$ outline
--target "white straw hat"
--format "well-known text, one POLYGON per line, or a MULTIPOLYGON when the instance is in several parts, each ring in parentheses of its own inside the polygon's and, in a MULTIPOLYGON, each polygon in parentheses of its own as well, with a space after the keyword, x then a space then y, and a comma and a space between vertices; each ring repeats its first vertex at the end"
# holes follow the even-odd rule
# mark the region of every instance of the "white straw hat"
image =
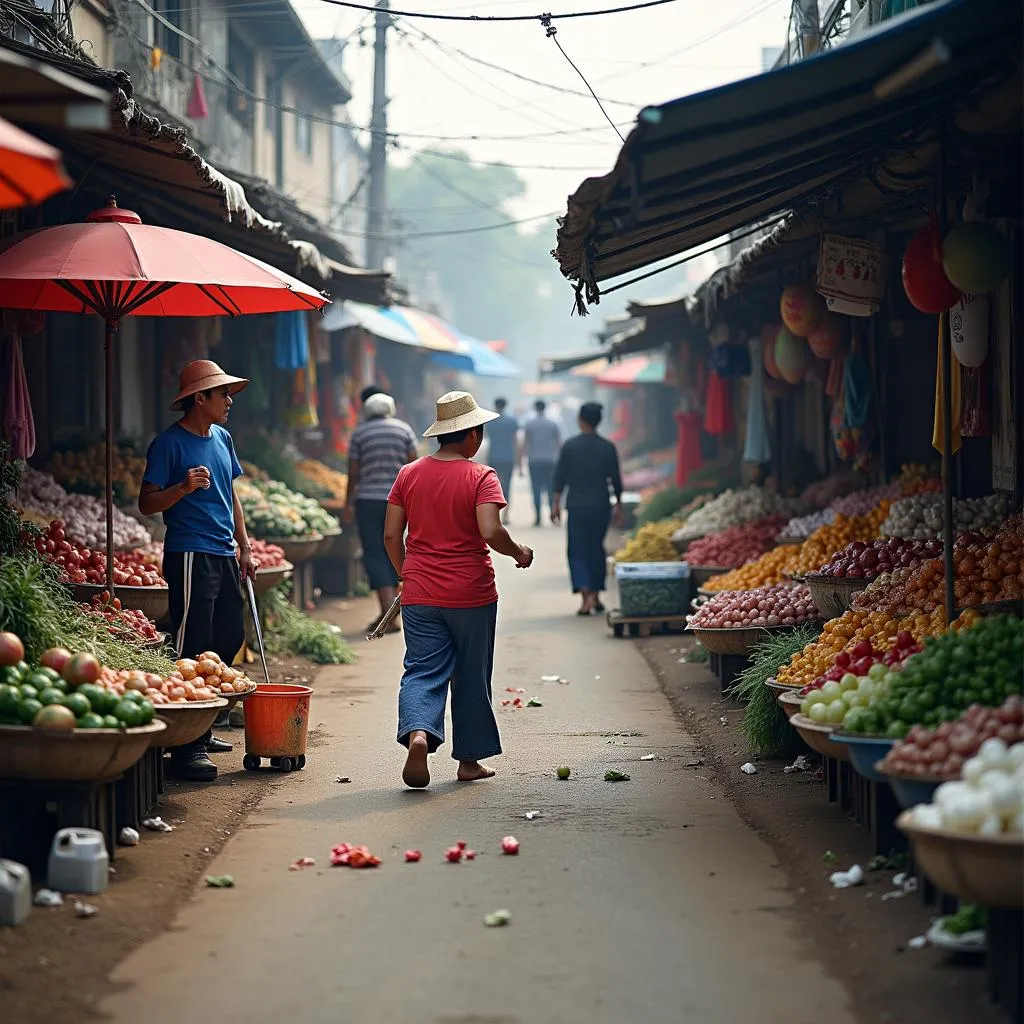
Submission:
POLYGON ((436 420, 424 433, 423 437, 433 437, 470 429, 497 419, 499 414, 479 407, 471 394, 461 391, 453 391, 442 396, 436 403, 436 420))

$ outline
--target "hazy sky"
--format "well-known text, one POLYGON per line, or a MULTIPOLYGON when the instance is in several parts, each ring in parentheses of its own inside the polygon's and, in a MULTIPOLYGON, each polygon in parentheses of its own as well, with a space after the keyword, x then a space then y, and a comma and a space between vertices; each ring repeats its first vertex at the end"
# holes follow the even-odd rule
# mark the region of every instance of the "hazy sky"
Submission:
MULTIPOLYGON (((564 211, 566 198, 586 176, 610 171, 621 143, 592 98, 569 95, 527 83, 472 62, 454 50, 566 89, 585 91, 585 86, 538 23, 457 23, 398 18, 397 31, 389 32, 389 127, 406 147, 417 148, 449 144, 463 146, 478 160, 502 161, 519 168, 529 186, 528 195, 512 208, 517 217, 564 211), (444 143, 414 135, 475 136, 477 141, 444 143), (542 133, 570 131, 581 128, 597 129, 583 133, 536 137, 542 133), (494 136, 535 136, 530 138, 487 139, 494 136), (443 46, 422 39, 423 32, 443 46)), ((616 101, 605 108, 625 136, 639 107, 710 88, 761 71, 762 48, 782 46, 789 16, 790 0, 680 0, 651 10, 557 22, 557 38, 601 98, 616 101)), ((363 125, 369 122, 372 87, 373 15, 332 6, 319 0, 296 0, 296 6, 315 37, 353 36, 362 24, 365 46, 351 45, 345 58, 354 89, 350 118, 363 125)), ((594 9, 614 5, 598 0, 480 0, 473 4, 451 0, 392 0, 392 7, 450 13, 517 14, 594 9)), ((427 227, 442 227, 436 215, 427 227)), ((490 220, 481 210, 481 224, 490 220)))

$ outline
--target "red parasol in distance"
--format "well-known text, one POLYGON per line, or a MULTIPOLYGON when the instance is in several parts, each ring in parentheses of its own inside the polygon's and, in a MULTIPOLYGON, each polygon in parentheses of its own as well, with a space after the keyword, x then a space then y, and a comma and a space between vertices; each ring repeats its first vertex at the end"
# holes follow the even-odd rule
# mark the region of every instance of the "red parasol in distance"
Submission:
POLYGON ((96 314, 105 320, 107 564, 107 588, 113 591, 112 479, 113 473, 112 343, 121 318, 131 315, 193 317, 273 313, 322 308, 330 301, 326 296, 270 266, 209 238, 164 227, 145 225, 135 212, 118 208, 112 197, 106 207, 91 214, 85 222, 54 226, 17 234, 0 243, 0 308, 96 314))
POLYGON ((60 152, 0 117, 0 210, 38 205, 56 193, 70 187, 71 182, 64 170, 60 152))

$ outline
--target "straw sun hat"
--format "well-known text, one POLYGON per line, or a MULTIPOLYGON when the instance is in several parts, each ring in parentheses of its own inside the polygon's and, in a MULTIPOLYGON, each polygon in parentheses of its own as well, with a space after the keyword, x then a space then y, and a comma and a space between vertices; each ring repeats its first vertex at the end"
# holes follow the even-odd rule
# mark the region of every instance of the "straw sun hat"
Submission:
POLYGON ((180 411, 182 402, 185 398, 203 391, 228 386, 232 395, 237 394, 249 384, 248 380, 225 373, 218 364, 209 360, 194 360, 185 365, 181 372, 179 382, 179 393, 171 405, 171 410, 180 411))
POLYGON ((434 437, 477 427, 497 419, 499 414, 479 407, 471 394, 461 391, 453 391, 442 396, 436 403, 436 420, 424 433, 423 437, 434 437))

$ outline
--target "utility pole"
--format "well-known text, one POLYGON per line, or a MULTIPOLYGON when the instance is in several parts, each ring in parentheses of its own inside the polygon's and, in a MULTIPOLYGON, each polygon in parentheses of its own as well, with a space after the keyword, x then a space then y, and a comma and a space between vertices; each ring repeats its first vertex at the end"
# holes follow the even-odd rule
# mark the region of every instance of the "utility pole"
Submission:
POLYGON ((387 109, 386 81, 387 31, 390 25, 389 0, 378 0, 375 18, 374 67, 369 164, 367 233, 367 259, 370 269, 382 269, 389 253, 387 243, 383 236, 387 229, 387 109))
POLYGON ((800 50, 801 58, 806 59, 819 51, 820 47, 820 26, 818 6, 818 0, 796 0, 796 19, 797 29, 800 41, 800 50))

